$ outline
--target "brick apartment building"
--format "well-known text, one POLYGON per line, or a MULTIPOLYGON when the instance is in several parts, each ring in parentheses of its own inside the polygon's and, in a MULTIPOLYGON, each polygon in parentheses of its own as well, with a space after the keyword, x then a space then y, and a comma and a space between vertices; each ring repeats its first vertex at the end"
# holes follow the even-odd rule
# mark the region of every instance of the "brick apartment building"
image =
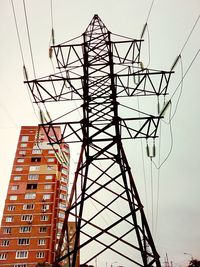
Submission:
MULTIPOLYGON (((13 267, 34 267, 39 263, 45 262, 50 264, 54 260, 55 252, 63 222, 67 199, 68 191, 69 146, 65 144, 61 147, 54 147, 50 146, 42 128, 39 129, 37 126, 23 126, 20 133, 12 170, 6 198, 0 231, 0 266, 13 267), (64 164, 61 164, 60 158, 64 158, 64 164)), ((59 126, 54 128, 55 133, 48 133, 53 136, 56 132, 57 136, 61 135, 59 126)))

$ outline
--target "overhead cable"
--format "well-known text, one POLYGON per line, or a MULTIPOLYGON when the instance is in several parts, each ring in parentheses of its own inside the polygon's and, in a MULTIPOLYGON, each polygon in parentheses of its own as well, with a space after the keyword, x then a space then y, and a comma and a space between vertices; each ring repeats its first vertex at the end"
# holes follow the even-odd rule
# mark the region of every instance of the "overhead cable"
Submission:
POLYGON ((26 8, 25 0, 23 0, 23 4, 25 17, 26 25, 27 32, 29 44, 30 53, 31 57, 32 65, 34 76, 36 79, 36 75, 34 62, 32 48, 31 44, 30 33, 29 29, 28 20, 26 8))
POLYGON ((181 50, 180 54, 182 54, 182 53, 184 49, 187 44, 188 40, 189 42, 190 37, 194 30, 200 18, 200 15, 199 15, 194 24, 188 36, 188 37, 185 42, 181 50))
POLYGON ((147 16, 146 23, 146 25, 148 21, 151 13, 152 12, 152 8, 155 0, 152 0, 152 2, 147 16))
POLYGON ((13 14, 14 18, 15 24, 17 35, 19 46, 22 60, 23 64, 23 66, 25 66, 25 62, 23 53, 22 46, 20 38, 18 26, 16 16, 14 5, 13 0, 11 0, 13 14))
MULTIPOLYGON (((22 45, 20 37, 18 25, 17 20, 15 9, 14 5, 13 0, 11 0, 12 8, 15 24, 15 26, 17 34, 18 41, 20 50, 21 57, 23 65, 23 72, 25 80, 28 80, 28 75, 27 70, 25 65, 25 61, 23 53, 22 45)), ((33 108, 35 115, 37 118, 39 120, 33 104, 31 98, 29 91, 28 89, 28 94, 33 108)))

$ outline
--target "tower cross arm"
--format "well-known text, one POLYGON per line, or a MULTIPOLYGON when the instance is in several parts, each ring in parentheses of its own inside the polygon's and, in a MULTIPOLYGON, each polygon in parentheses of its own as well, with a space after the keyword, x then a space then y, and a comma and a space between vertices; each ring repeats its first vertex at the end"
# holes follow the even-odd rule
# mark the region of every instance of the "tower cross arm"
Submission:
POLYGON ((158 95, 156 96, 163 95, 167 95, 168 93, 168 87, 171 75, 174 72, 170 71, 163 71, 147 69, 135 69, 128 67, 126 69, 121 72, 117 73, 116 76, 115 82, 117 90, 117 95, 120 96, 143 96, 158 95))

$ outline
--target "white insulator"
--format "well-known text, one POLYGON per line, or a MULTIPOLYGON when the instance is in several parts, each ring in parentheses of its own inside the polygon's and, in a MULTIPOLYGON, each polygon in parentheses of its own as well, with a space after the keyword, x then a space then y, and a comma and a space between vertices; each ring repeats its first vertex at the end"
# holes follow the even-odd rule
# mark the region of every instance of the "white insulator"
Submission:
POLYGON ((155 157, 156 155, 156 147, 154 142, 153 146, 153 150, 152 157, 155 157))
POLYGON ((47 120, 45 116, 44 115, 43 111, 41 109, 39 110, 40 120, 43 125, 45 122, 47 122, 47 120))
POLYGON ((166 111, 171 103, 171 100, 167 101, 167 102, 164 106, 160 113, 160 116, 164 116, 166 111))
POLYGON ((174 69, 181 57, 181 55, 178 55, 178 56, 175 60, 171 68, 171 71, 174 69))
POLYGON ((48 110, 46 110, 46 113, 50 121, 52 121, 50 114, 48 110))
POLYGON ((159 115, 160 113, 160 103, 158 98, 157 107, 157 111, 159 115))
POLYGON ((150 157, 150 153, 149 146, 147 143, 146 148, 146 152, 148 157, 150 157))
POLYGON ((28 81, 28 74, 25 66, 23 66, 23 71, 25 80, 28 81))
POLYGON ((40 123, 41 122, 43 125, 44 121, 43 114, 42 110, 39 110, 40 123))
POLYGON ((53 48, 51 46, 49 49, 49 58, 52 59, 53 52, 53 48))
POLYGON ((53 27, 51 31, 52 37, 52 44, 55 45, 55 37, 54 30, 53 27))
POLYGON ((144 69, 143 61, 142 63, 140 60, 140 68, 143 69, 144 69))
POLYGON ((140 39, 141 38, 142 39, 146 30, 147 26, 147 23, 145 23, 145 24, 142 31, 140 39))

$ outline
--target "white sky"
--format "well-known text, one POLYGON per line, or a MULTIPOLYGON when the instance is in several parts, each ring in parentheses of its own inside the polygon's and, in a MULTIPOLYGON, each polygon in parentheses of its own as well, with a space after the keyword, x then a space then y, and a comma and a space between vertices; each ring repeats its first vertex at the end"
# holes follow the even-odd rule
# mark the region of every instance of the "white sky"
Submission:
MULTIPOLYGON (((198 56, 184 79, 183 90, 176 114, 172 122, 173 138, 173 149, 171 155, 160 171, 159 203, 158 222, 154 233, 157 249, 163 262, 166 253, 175 266, 185 266, 190 258, 184 251, 200 259, 200 233, 199 229, 200 221, 200 199, 199 195, 200 179, 200 160, 199 155, 200 145, 199 136, 200 128, 199 121, 200 107, 199 103, 200 95, 200 54, 198 56)), ((29 98, 27 90, 23 83, 22 61, 13 17, 11 1, 1 0, 0 7, 0 88, 1 92, 0 107, 0 133, 1 141, 0 148, 1 152, 0 159, 0 185, 1 191, 0 214, 2 213, 19 132, 22 125, 34 125, 38 123, 29 98)), ((97 13, 111 32, 139 39, 148 14, 152 1, 148 0, 125 0, 121 1, 107 0, 76 0, 72 1, 62 0, 53 2, 53 18, 56 43, 60 43, 82 34, 94 15, 97 13)), ((148 22, 150 41, 150 68, 169 70, 173 62, 180 52, 194 24, 200 13, 200 0, 155 0, 148 22)), ((31 41, 37 78, 53 73, 52 67, 48 55, 48 50, 51 28, 50 0, 26 0, 26 4, 28 17, 31 41)), ((30 78, 33 78, 33 74, 25 22, 22 0, 13 0, 14 2, 19 31, 25 62, 30 78)), ((138 156, 139 154, 141 159, 140 145, 139 141, 132 141, 133 143, 138 142, 133 149, 128 149, 127 152, 141 196, 143 202, 145 202, 142 166, 138 156)), ((199 20, 182 54, 184 73, 200 47, 200 20, 199 20)), ((170 138, 169 127, 164 126, 164 134, 162 134, 161 143, 161 159, 165 158, 166 153, 170 148, 170 138)), ((150 193, 150 163, 145 159, 146 173, 149 224, 151 224, 150 193)), ((175 70, 176 74, 170 90, 174 91, 181 78, 180 63, 175 70)), ((153 168, 154 193, 157 189, 156 185, 158 180, 157 171, 153 168)), ((146 51, 148 47, 148 36, 146 32, 144 46, 146 51)), ((173 98, 172 103, 173 111, 176 104, 177 98, 173 98)), ((148 60, 147 53, 145 53, 143 63, 147 64, 148 60)))

